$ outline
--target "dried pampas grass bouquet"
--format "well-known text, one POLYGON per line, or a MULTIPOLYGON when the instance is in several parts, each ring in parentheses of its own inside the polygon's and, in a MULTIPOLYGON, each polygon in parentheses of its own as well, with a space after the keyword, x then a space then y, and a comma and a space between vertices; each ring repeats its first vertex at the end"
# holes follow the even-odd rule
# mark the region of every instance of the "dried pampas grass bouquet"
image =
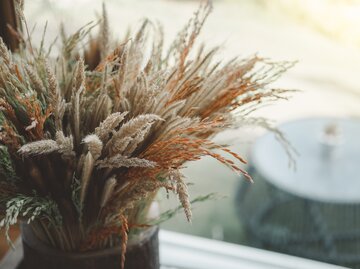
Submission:
MULTIPOLYGON (((265 120, 248 115, 262 104, 286 97, 287 90, 271 88, 270 84, 293 64, 288 62, 275 62, 256 56, 224 62, 215 60, 219 47, 208 49, 203 46, 196 46, 196 40, 211 9, 211 3, 203 3, 167 49, 163 48, 163 32, 161 26, 145 20, 138 31, 117 42, 109 39, 109 27, 105 9, 99 23, 99 35, 95 38, 89 34, 93 27, 88 25, 69 36, 60 31, 61 47, 56 57, 49 57, 51 48, 33 46, 27 31, 14 31, 20 42, 19 51, 12 54, 0 39, 0 191, 2 220, 0 225, 8 231, 9 227, 21 220, 29 224, 38 238, 50 246, 65 251, 89 251, 121 245, 125 254, 127 241, 140 230, 164 220, 164 215, 148 217, 148 211, 158 191, 162 189, 177 196, 187 219, 191 221, 191 201, 188 194, 186 181, 181 169, 186 162, 198 160, 209 155, 251 181, 250 177, 239 165, 245 162, 242 158, 222 145, 213 143, 210 138, 226 129, 251 124, 269 127, 265 120)), ((26 30, 26 23, 18 6, 18 12, 26 30)), ((195 202, 209 197, 199 197, 195 202)))

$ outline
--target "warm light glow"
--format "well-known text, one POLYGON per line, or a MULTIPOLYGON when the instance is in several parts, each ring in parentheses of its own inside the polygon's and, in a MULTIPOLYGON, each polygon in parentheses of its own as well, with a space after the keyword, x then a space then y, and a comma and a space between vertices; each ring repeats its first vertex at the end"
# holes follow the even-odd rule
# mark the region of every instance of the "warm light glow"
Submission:
POLYGON ((309 25, 313 28, 327 35, 352 45, 360 47, 360 0, 303 0, 275 0, 273 1, 264 1, 269 8, 277 9, 297 20, 301 22, 309 25))

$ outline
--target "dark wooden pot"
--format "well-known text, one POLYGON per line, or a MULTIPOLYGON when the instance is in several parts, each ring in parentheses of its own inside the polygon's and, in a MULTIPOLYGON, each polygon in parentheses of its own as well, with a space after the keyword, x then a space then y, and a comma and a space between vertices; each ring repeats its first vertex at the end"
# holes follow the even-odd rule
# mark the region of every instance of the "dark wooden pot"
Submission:
MULTIPOLYGON (((116 247, 109 249, 80 253, 63 252, 48 246, 36 238, 31 228, 27 225, 22 225, 22 235, 24 255, 23 261, 17 269, 98 269, 117 269, 121 268, 121 247, 116 247)), ((126 254, 125 269, 160 269, 159 257, 158 227, 153 227, 144 231, 139 240, 135 242, 129 242, 126 254)))

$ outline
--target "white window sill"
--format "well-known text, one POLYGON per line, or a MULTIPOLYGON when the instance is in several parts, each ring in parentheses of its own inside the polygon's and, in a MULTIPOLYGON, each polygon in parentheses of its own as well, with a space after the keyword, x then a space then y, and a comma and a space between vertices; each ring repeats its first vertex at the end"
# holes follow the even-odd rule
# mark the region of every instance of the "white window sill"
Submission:
POLYGON ((310 260, 264 250, 238 245, 218 241, 161 230, 159 235, 160 241, 160 256, 161 264, 167 269, 173 268, 180 269, 316 269, 339 269, 343 267, 332 265, 310 260))

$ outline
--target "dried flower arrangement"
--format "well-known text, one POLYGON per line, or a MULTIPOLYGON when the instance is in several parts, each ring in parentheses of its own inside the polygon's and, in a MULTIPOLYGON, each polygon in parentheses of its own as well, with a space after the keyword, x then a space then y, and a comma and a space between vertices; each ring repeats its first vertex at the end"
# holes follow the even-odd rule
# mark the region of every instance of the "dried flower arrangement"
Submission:
MULTIPOLYGON (((251 181, 250 176, 238 166, 246 161, 225 147, 214 143, 209 139, 225 129, 248 124, 270 127, 264 119, 253 118, 248 115, 262 104, 286 97, 287 90, 275 89, 268 86, 293 64, 288 62, 274 62, 255 56, 244 59, 234 59, 225 63, 213 60, 218 51, 218 47, 207 50, 203 45, 194 53, 195 42, 205 21, 211 10, 211 3, 204 3, 173 41, 168 51, 164 54, 162 27, 146 20, 133 36, 129 34, 123 41, 116 43, 109 39, 109 28, 105 8, 100 23, 99 35, 93 39, 89 34, 92 26, 87 25, 69 37, 61 30, 62 45, 58 58, 50 57, 42 42, 38 49, 32 46, 30 36, 14 31, 20 41, 19 53, 12 54, 0 39, 0 158, 1 226, 7 228, 22 219, 30 224, 39 238, 51 246, 66 251, 100 249, 119 244, 125 246, 129 237, 139 228, 154 224, 163 219, 165 215, 160 215, 158 219, 147 219, 147 212, 158 191, 164 189, 177 195, 187 219, 191 220, 191 205, 184 176, 180 171, 185 162, 198 160, 204 156, 211 156, 251 181), (84 47, 82 42, 86 37, 90 40, 84 47)), ((17 9, 22 19, 21 8, 17 9)), ((208 197, 199 197, 195 202, 208 197)))

